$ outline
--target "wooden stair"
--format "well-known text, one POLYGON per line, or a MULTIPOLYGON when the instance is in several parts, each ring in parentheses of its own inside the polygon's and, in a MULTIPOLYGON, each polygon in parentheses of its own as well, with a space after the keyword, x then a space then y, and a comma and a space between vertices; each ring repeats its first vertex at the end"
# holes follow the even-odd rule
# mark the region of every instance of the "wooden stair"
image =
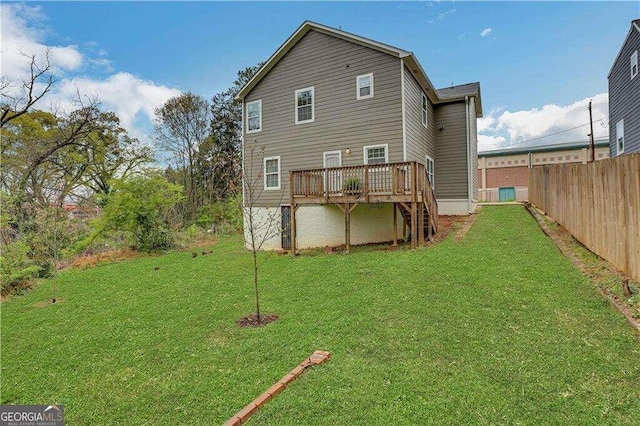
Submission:
MULTIPOLYGON (((423 240, 428 241, 437 231, 437 227, 436 223, 433 218, 426 203, 418 203, 423 209, 423 233, 424 231, 423 240)), ((410 231, 412 223, 412 218, 410 205, 403 203, 397 203, 398 207, 403 218, 406 226, 410 231)))

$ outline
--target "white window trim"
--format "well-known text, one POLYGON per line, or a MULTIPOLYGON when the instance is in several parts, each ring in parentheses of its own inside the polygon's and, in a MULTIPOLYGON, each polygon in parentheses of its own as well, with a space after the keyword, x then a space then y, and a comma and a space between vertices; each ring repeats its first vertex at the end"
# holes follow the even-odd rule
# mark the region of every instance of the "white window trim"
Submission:
POLYGON ((425 158, 425 171, 427 171, 427 176, 429 176, 428 169, 428 162, 431 161, 432 165, 432 170, 430 182, 432 189, 435 189, 435 161, 430 156, 426 155, 425 158))
POLYGON ((423 93, 422 94, 420 107, 421 115, 421 121, 422 125, 426 128, 428 128, 428 100, 427 96, 423 93), (423 107, 423 105, 426 105, 426 111, 423 107))
POLYGON ((624 154, 625 148, 624 129, 624 120, 619 120, 616 124, 615 145, 616 143, 616 155, 624 154), (623 144, 622 145, 622 150, 620 150, 619 138, 620 140, 619 130, 621 130, 620 133, 622 133, 623 144))
MULTIPOLYGON (((264 186, 264 190, 280 190, 281 188, 281 163, 280 156, 274 156, 270 157, 265 157, 263 163, 263 170, 264 186), (277 187, 268 187, 267 184, 267 177, 266 164, 268 160, 273 160, 275 159, 279 160, 278 161, 278 183, 277 187)), ((269 173, 272 174, 274 173, 269 173)))
POLYGON ((639 67, 638 58, 638 50, 637 50, 631 55, 630 59, 630 63, 631 79, 632 79, 637 76, 640 71, 639 67), (635 65, 636 71, 634 75, 633 71, 633 66, 635 65))
POLYGON ((369 164, 368 161, 368 157, 367 153, 368 149, 381 148, 385 148, 385 163, 389 163, 389 153, 388 144, 377 144, 379 145, 375 145, 365 146, 363 148, 363 154, 364 164, 369 164))
POLYGON ((359 100, 367 99, 375 97, 374 96, 374 80, 373 73, 367 73, 369 74, 360 75, 356 77, 356 99, 359 100), (360 93, 360 88, 359 83, 360 79, 365 78, 367 77, 371 78, 370 79, 370 94, 365 96, 361 96, 360 93))
POLYGON ((315 121, 315 92, 314 85, 310 87, 295 90, 294 102, 295 124, 296 125, 300 124, 311 123, 315 121), (311 91, 312 99, 311 108, 312 114, 312 118, 308 120, 300 121, 298 119, 298 106, 297 102, 298 94, 306 91, 311 91))
POLYGON ((327 151, 323 152, 323 168, 327 168, 326 161, 326 156, 329 155, 334 154, 338 154, 338 156, 340 164, 341 165, 337 167, 342 167, 342 151, 340 150, 336 150, 332 151, 327 151))
POLYGON ((257 133, 262 131, 262 100, 260 99, 258 100, 257 100, 246 103, 246 130, 245 134, 257 133), (253 130, 249 130, 249 105, 254 104, 256 104, 256 102, 259 106, 259 122, 260 124, 258 129, 253 130))

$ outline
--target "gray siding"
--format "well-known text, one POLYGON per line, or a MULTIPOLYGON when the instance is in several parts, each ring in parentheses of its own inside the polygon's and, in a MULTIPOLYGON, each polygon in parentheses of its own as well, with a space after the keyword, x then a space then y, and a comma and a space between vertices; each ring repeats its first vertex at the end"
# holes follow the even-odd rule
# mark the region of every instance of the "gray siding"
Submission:
POLYGON ((406 137, 407 153, 407 161, 416 161, 422 164, 425 164, 425 155, 428 155, 435 160, 435 132, 434 113, 433 106, 430 100, 428 99, 427 121, 428 125, 426 129, 422 123, 422 97, 423 91, 409 70, 405 66, 404 71, 404 89, 406 137))
POLYGON ((435 123, 436 127, 445 127, 442 131, 435 132, 436 149, 435 162, 435 187, 436 197, 440 199, 468 199, 468 180, 466 126, 466 105, 463 101, 441 105, 436 105, 434 109, 435 123))
POLYGON ((640 73, 631 81, 630 66, 630 58, 634 51, 638 50, 640 56, 640 32, 632 25, 631 31, 622 48, 619 56, 612 69, 609 79, 609 123, 610 157, 616 156, 616 125, 620 120, 624 120, 625 153, 640 152, 640 73))
POLYGON ((323 164, 323 151, 342 150, 342 166, 363 164, 363 147, 368 145, 389 144, 389 162, 403 161, 400 60, 389 55, 312 30, 295 45, 245 98, 245 103, 262 98, 262 132, 245 134, 245 170, 248 176, 253 176, 262 170, 262 157, 281 156, 281 191, 263 191, 256 206, 274 206, 289 203, 288 175, 290 170, 321 168, 323 164), (295 125, 295 101, 294 90, 314 86, 315 90, 315 122, 295 125), (356 100, 356 75, 374 73, 374 98, 356 100), (258 145, 260 157, 253 168, 248 165, 249 145, 258 145), (351 156, 344 153, 348 147, 352 151, 351 156))
POLYGON ((474 171, 478 170, 478 153, 477 126, 477 122, 475 106, 475 97, 471 97, 469 100, 469 121, 470 145, 471 171, 472 181, 473 199, 478 201, 478 174, 474 171))

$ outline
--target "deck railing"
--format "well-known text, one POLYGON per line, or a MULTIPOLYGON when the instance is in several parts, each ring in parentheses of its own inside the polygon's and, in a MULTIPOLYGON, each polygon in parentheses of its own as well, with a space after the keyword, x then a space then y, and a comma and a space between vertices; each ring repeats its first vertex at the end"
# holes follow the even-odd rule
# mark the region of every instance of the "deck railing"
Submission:
POLYGON ((366 198, 373 195, 409 195, 424 190, 428 186, 424 165, 413 162, 373 164, 368 165, 291 171, 291 189, 293 197, 313 197, 358 196, 366 198))

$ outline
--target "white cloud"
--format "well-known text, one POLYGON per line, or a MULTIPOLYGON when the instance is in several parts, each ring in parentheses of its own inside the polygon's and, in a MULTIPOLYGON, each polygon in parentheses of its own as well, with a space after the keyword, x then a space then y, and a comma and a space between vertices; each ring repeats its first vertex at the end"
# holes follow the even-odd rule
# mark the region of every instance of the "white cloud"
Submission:
POLYGON ((483 37, 485 37, 491 34, 493 30, 491 29, 493 28, 484 28, 480 34, 483 37))
POLYGON ((586 98, 565 106, 550 104, 537 108, 512 112, 499 109, 492 111, 484 117, 478 121, 478 131, 479 149, 484 150, 510 146, 530 146, 587 140, 589 131, 589 115, 587 107, 591 99, 593 103, 594 137, 599 138, 606 138, 608 134, 608 93, 602 93, 589 98, 586 98))
POLYGON ((14 88, 19 89, 19 82, 27 76, 29 71, 29 56, 34 55, 41 61, 49 50, 49 56, 57 81, 45 102, 44 98, 36 107, 43 109, 58 109, 69 111, 74 108, 78 93, 82 96, 97 97, 103 107, 115 112, 119 117, 123 126, 133 136, 148 143, 148 133, 155 108, 170 98, 178 95, 180 91, 133 75, 126 72, 119 72, 109 75, 105 78, 86 75, 86 71, 97 69, 109 73, 114 73, 106 50, 100 48, 96 42, 90 41, 83 44, 81 48, 72 44, 61 46, 47 44, 46 40, 51 31, 44 23, 46 19, 40 8, 19 4, 0 4, 2 25, 0 59, 2 75, 17 83, 14 88))
POLYGON ((450 9, 443 12, 437 14, 435 18, 428 21, 431 24, 444 20, 446 17, 456 12, 456 9, 450 9))

